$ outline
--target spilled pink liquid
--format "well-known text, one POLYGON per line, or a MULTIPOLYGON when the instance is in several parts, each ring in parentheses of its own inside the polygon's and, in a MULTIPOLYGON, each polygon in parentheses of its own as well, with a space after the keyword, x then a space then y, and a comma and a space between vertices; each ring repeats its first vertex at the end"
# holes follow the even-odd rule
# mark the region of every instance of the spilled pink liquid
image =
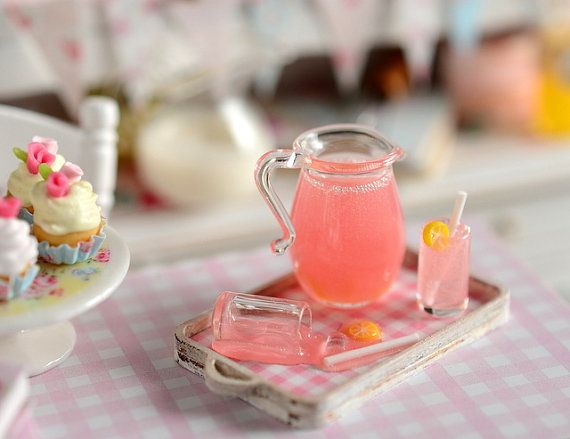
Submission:
POLYGON ((339 371, 361 366, 385 355, 388 351, 365 354, 351 358, 326 360, 329 356, 368 345, 377 341, 366 342, 355 340, 338 331, 326 334, 313 331, 310 308, 306 302, 236 293, 227 291, 220 294, 214 306, 211 318, 212 333, 213 337, 212 348, 224 356, 240 360, 284 365, 311 364, 327 371, 339 371))
POLYGON ((314 298, 330 305, 344 307, 362 306, 374 301, 387 292, 397 276, 402 262, 405 248, 403 219, 395 180, 391 168, 374 173, 357 176, 328 175, 309 170, 303 170, 300 176, 292 212, 292 219, 296 232, 296 239, 291 248, 291 254, 297 278, 304 289, 314 298))
POLYGON ((228 357, 246 361, 254 361, 266 363, 291 365, 300 364, 313 364, 319 362, 322 355, 324 339, 320 334, 312 334, 311 329, 303 325, 299 329, 295 328, 290 334, 276 329, 271 321, 264 320, 250 321, 232 324, 223 328, 223 337, 213 341, 212 346, 214 350, 228 357))
POLYGON ((272 364, 292 365, 301 364, 311 364, 328 371, 340 371, 362 366, 387 354, 373 354, 349 360, 327 367, 323 362, 324 357, 368 345, 369 343, 353 341, 339 332, 328 335, 312 332, 310 327, 302 325, 289 334, 280 330, 284 328, 276 328, 274 322, 270 320, 248 320, 224 325, 219 336, 212 341, 212 348, 217 352, 227 357, 245 361, 251 361, 272 364))

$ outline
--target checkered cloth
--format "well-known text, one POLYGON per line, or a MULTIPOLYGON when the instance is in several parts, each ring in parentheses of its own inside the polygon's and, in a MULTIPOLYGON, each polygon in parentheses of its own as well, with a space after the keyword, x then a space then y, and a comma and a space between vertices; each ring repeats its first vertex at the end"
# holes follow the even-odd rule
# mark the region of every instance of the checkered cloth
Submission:
POLYGON ((173 359, 174 342, 173 331, 178 324, 211 306, 218 292, 225 290, 244 291, 290 270, 289 260, 272 256, 266 248, 248 252, 227 254, 204 260, 193 260, 162 267, 152 267, 130 273, 114 296, 93 310, 74 320, 78 335, 76 350, 65 363, 48 373, 31 379, 34 422, 44 438, 75 437, 129 438, 248 437, 257 435, 265 437, 372 437, 434 437, 490 438, 495 437, 567 437, 570 430, 570 308, 542 285, 538 278, 509 255, 498 241, 483 231, 473 230, 473 271, 509 286, 512 292, 511 321, 473 344, 450 353, 420 373, 323 429, 310 432, 293 430, 243 402, 211 393, 200 378, 179 367, 173 359))

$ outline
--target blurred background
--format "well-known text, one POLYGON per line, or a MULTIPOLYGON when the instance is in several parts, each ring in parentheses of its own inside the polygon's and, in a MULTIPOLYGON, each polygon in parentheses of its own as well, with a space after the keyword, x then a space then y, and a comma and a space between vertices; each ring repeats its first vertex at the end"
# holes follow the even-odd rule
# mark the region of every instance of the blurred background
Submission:
MULTIPOLYGON (((357 122, 373 126, 405 149, 408 157, 395 167, 407 223, 448 214, 458 188, 471 193, 467 211, 477 221, 488 223, 523 261, 558 291, 570 299, 570 256, 570 1, 556 0, 127 0, 0 0, 0 103, 26 108, 75 122, 79 103, 87 95, 112 95, 121 105, 118 199, 112 221, 128 242, 136 265, 269 243, 280 231, 254 186, 253 171, 257 158, 270 148, 289 147, 296 136, 308 128, 336 122, 357 122)), ((297 172, 283 171, 275 184, 287 205, 293 197, 297 172)), ((419 238, 411 233, 407 240, 415 246, 419 238)))

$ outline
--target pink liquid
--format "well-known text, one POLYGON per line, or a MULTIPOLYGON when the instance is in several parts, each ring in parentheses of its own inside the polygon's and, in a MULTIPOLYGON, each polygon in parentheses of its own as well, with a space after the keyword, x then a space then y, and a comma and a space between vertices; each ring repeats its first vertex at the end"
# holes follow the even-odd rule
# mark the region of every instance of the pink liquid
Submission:
POLYGON ((396 278, 404 256, 404 227, 397 189, 391 168, 370 174, 355 176, 328 175, 306 170, 301 171, 292 212, 292 219, 297 235, 290 251, 297 277, 304 290, 317 299, 333 306, 348 307, 362 306, 376 300, 389 289, 396 278))
POLYGON ((365 365, 391 353, 391 351, 359 357, 328 366, 323 363, 324 357, 348 350, 359 348, 370 344, 351 340, 342 334, 336 333, 332 334, 328 337, 318 333, 312 332, 310 328, 302 325, 297 333, 290 336, 282 333, 276 333, 272 323, 267 321, 250 321, 245 324, 236 323, 224 329, 224 338, 215 338, 212 343, 212 348, 217 352, 227 357, 237 359, 241 361, 252 361, 271 364, 293 365, 300 364, 312 364, 322 369, 330 371, 341 371, 365 365))
POLYGON ((212 315, 212 326, 214 339, 212 343, 213 349, 226 356, 241 360, 280 364, 289 364, 312 363, 319 358, 323 340, 318 334, 311 334, 311 312, 307 303, 303 302, 259 296, 253 296, 226 291, 220 295, 216 301, 212 315))
POLYGON ((468 226, 461 224, 451 240, 449 247, 442 250, 436 250, 426 245, 421 238, 418 272, 418 301, 425 310, 435 315, 442 316, 451 316, 460 313, 467 307, 468 301, 470 234, 468 226))
POLYGON ((212 347, 218 353, 237 360, 287 365, 312 364, 324 370, 333 371, 347 370, 367 364, 394 351, 388 350, 371 354, 347 358, 328 364, 325 358, 338 353, 367 346, 369 343, 353 340, 338 331, 325 335, 312 330, 311 313, 308 303, 278 298, 243 294, 226 291, 220 294, 214 306, 211 319, 211 324, 213 336, 212 347))
POLYGON ((254 323, 250 321, 247 329, 244 325, 235 324, 229 328, 225 328, 224 338, 216 339, 212 342, 213 349, 226 356, 244 361, 255 361, 264 363, 293 365, 298 364, 315 364, 322 356, 324 339, 317 334, 311 334, 310 329, 302 325, 299 332, 290 336, 276 332, 269 322, 258 321, 254 323))

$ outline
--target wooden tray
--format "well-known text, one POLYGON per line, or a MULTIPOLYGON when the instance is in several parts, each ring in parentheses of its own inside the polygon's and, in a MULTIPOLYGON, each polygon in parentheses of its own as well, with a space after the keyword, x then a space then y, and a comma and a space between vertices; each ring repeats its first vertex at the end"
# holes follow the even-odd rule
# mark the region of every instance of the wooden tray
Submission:
MULTIPOLYGON (((437 319, 420 310, 415 302, 415 291, 417 267, 417 254, 408 249, 399 280, 392 290, 377 305, 354 311, 331 310, 312 303, 314 329, 318 331, 333 331, 344 321, 354 318, 369 318, 381 324, 387 339, 419 331, 426 335, 421 341, 395 355, 359 369, 337 373, 325 372, 307 365, 287 366, 234 361, 210 349, 211 334, 210 325, 211 309, 179 325, 175 334, 176 344, 175 359, 184 368, 203 377, 207 386, 216 393, 237 396, 278 419, 295 427, 310 428, 322 426, 338 418, 346 411, 357 407, 369 399, 416 373, 448 351, 476 340, 492 329, 506 322, 509 314, 509 291, 472 276, 469 285, 470 304, 467 312, 457 319, 437 319)), ((259 288, 250 293, 308 300, 298 285, 293 274, 289 274, 259 288)))

